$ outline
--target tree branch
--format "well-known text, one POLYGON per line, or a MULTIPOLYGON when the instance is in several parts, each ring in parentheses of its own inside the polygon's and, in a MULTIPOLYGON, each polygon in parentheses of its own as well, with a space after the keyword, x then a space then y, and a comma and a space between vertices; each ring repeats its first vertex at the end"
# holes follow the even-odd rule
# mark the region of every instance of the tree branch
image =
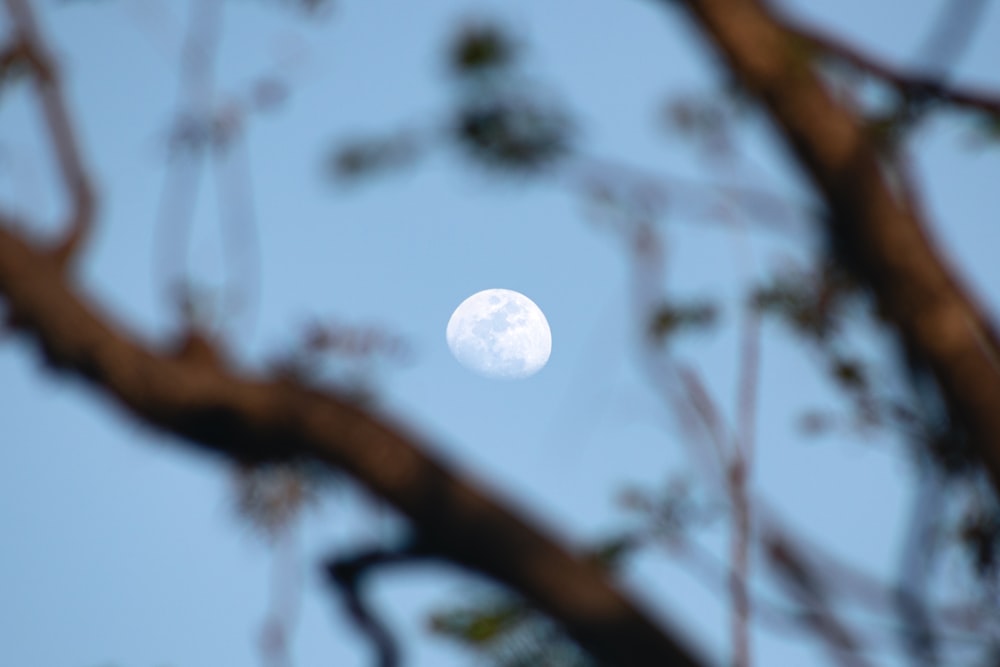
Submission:
POLYGON ((340 594, 353 621, 370 640, 377 656, 376 664, 380 667, 395 667, 400 664, 398 644, 386 624, 373 612, 365 601, 360 590, 363 580, 376 568, 422 560, 434 556, 433 552, 427 551, 419 541, 414 541, 395 549, 370 549, 345 557, 330 557, 324 567, 329 582, 340 594))
POLYGON ((64 266, 88 232, 94 213, 94 200, 55 73, 27 0, 6 0, 15 28, 15 46, 0 51, 0 65, 22 60, 30 65, 56 150, 64 186, 75 204, 66 240, 53 252, 16 234, 14 221, 0 216, 0 288, 11 324, 37 341, 52 367, 86 380, 113 399, 132 416, 187 443, 243 463, 308 458, 347 472, 410 519, 419 540, 444 558, 510 587, 562 625, 568 634, 597 657, 613 665, 694 667, 705 664, 613 586, 599 566, 573 555, 517 513, 431 455, 429 447, 336 395, 324 394, 289 379, 253 378, 237 373, 203 340, 193 335, 175 352, 156 350, 135 341, 72 291, 64 266))
POLYGON ((0 70, 16 61, 24 63, 29 69, 56 158, 59 173, 66 191, 70 198, 70 209, 63 238, 55 251, 61 262, 68 262, 82 246, 90 232, 95 214, 96 202, 88 172, 83 165, 71 120, 59 81, 58 69, 43 42, 28 0, 6 0, 7 9, 14 27, 14 41, 0 56, 0 70))
POLYGON ((794 549, 790 548, 779 538, 770 538, 765 541, 770 563, 777 571, 795 598, 799 600, 803 607, 803 623, 810 627, 826 644, 835 660, 846 667, 869 667, 869 662, 863 658, 863 646, 846 625, 837 618, 829 604, 820 579, 797 555, 794 549))
POLYGON ((117 401, 128 413, 155 428, 178 436, 191 445, 243 462, 311 458, 347 472, 410 519, 421 539, 447 560, 483 574, 516 591, 562 625, 571 636, 595 656, 611 664, 635 667, 705 665, 683 643, 652 621, 649 615, 615 589, 601 568, 571 554, 516 512, 430 454, 431 448, 378 418, 332 395, 321 393, 288 380, 244 377, 210 356, 162 353, 139 344, 113 326, 72 292, 56 259, 10 231, 10 221, 0 220, 0 289, 14 322, 38 342, 52 366, 84 379, 117 401))
POLYGON ((1000 489, 1000 351, 994 327, 976 301, 928 239, 925 222, 899 186, 901 171, 893 174, 856 113, 835 100, 800 47, 801 36, 789 29, 758 0, 680 0, 677 4, 685 9, 721 54, 730 70, 748 92, 762 103, 828 208, 826 231, 839 256, 872 291, 882 314, 895 328, 909 360, 932 374, 952 415, 981 456, 996 488, 1000 489))
POLYGON ((926 73, 918 71, 908 71, 892 66, 856 47, 813 28, 785 23, 785 29, 830 57, 844 62, 857 69, 884 81, 892 86, 905 96, 909 96, 915 99, 944 101, 958 107, 1000 115, 1000 97, 996 93, 949 84, 945 81, 940 73, 926 73))

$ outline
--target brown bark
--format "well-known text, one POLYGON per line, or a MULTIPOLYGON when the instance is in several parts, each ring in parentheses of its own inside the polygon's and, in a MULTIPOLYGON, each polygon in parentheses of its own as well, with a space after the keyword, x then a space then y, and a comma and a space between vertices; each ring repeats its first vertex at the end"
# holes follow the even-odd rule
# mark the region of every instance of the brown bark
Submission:
POLYGON ((492 578, 516 591, 564 626, 579 643, 610 664, 626 666, 692 666, 706 664, 614 587, 603 569, 567 551, 516 511, 434 457, 429 447, 379 418, 330 394, 324 394, 287 380, 250 378, 226 367, 210 354, 158 353, 117 329, 72 291, 59 261, 13 233, 11 222, 0 219, 0 289, 13 322, 39 342, 51 366, 86 379, 117 402, 133 417, 196 446, 242 461, 315 459, 347 473, 409 518, 421 541, 442 558, 492 578))
POLYGON ((855 110, 834 99, 815 71, 806 42, 758 0, 682 0, 674 4, 685 8, 741 85, 760 102, 828 208, 825 232, 874 296, 882 314, 894 327, 909 358, 926 367, 936 380, 954 421, 967 435, 981 457, 996 489, 1000 489, 1000 365, 996 332, 976 300, 928 238, 927 226, 907 189, 901 165, 892 166, 855 110))

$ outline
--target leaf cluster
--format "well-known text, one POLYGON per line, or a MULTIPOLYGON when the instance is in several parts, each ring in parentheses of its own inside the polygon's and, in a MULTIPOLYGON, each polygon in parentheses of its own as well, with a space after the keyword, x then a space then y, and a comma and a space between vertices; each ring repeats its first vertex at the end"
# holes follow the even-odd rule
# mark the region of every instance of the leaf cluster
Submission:
POLYGON ((511 33, 496 23, 482 21, 460 27, 445 49, 447 68, 455 94, 441 131, 430 133, 408 131, 351 140, 336 148, 328 159, 329 173, 339 180, 353 180, 382 171, 411 165, 429 148, 442 142, 455 147, 472 162, 495 173, 535 173, 555 164, 571 151, 574 126, 569 114, 538 85, 529 80, 518 67, 521 46, 511 33))

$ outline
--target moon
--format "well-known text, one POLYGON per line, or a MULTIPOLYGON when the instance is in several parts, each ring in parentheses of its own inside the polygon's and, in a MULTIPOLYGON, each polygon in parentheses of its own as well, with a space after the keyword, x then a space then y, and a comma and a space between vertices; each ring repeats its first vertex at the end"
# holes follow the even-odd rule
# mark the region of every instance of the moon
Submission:
POLYGON ((531 299, 516 291, 504 289, 487 289, 468 297, 456 308, 447 325, 446 340, 453 355, 466 368, 487 377, 505 379, 521 379, 533 375, 546 365, 551 353, 551 331, 543 312, 531 299))

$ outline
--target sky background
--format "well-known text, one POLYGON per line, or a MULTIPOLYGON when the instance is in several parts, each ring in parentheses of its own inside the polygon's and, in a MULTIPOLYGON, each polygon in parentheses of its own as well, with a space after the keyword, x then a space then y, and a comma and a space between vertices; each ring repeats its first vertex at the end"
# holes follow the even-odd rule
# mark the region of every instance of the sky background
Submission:
MULTIPOLYGON (((663 131, 662 108, 671 96, 712 92, 717 84, 712 58, 680 14, 652 2, 605 0, 366 2, 342 0, 322 19, 307 21, 275 0, 227 1, 215 76, 218 104, 239 102, 261 76, 282 73, 291 92, 279 108, 247 117, 245 151, 252 188, 227 197, 210 169, 202 172, 185 256, 193 279, 215 285, 236 276, 257 305, 225 320, 223 335, 245 365, 257 368, 290 348, 312 320, 379 329, 404 339, 412 353, 407 363, 382 362, 370 369, 380 412, 422 437, 442 455, 572 543, 584 544, 624 524, 615 496, 628 485, 657 486, 674 477, 698 479, 672 420, 641 368, 627 240, 594 217, 567 179, 495 178, 443 145, 414 167, 349 187, 331 182, 323 170, 328 151, 346 138, 438 125, 456 100, 443 49, 456 27, 475 17, 496 18, 519 32, 526 47, 522 70, 575 113, 580 150, 663 177, 741 183, 805 201, 808 197, 764 121, 751 117, 739 135, 746 160, 723 168, 700 155, 684 138, 663 131), (546 369, 526 380, 500 383, 472 374, 451 358, 443 336, 450 313, 466 296, 493 286, 522 291, 543 309, 553 332, 553 351, 546 369), (221 214, 234 211, 253 210, 259 252, 257 277, 229 264, 221 214)), ((230 469, 138 424, 88 387, 52 374, 23 339, 6 337, 0 345, 0 627, 5 628, 0 662, 11 665, 173 667, 260 664, 257 636, 268 609, 275 553, 234 515, 230 469)), ((60 61, 83 150, 100 194, 100 220, 82 267, 82 288, 114 319, 147 341, 163 342, 178 323, 162 282, 163 240, 181 236, 158 220, 167 187, 166 134, 178 104, 178 64, 189 5, 158 0, 109 0, 102 2, 35 2, 41 23, 60 61)), ((775 324, 764 331, 755 489, 792 527, 882 577, 895 573, 912 480, 904 454, 884 441, 835 438, 806 443, 794 425, 800 410, 837 400, 816 371, 815 357, 775 324)), ((666 245, 666 289, 670 294, 714 297, 725 305, 719 331, 678 346, 731 416, 738 357, 738 303, 747 278, 789 261, 805 261, 815 241, 802 223, 784 234, 728 230, 680 208, 657 223, 666 245)), ((970 148, 971 124, 948 117, 921 130, 912 152, 936 236, 994 312, 1000 307, 997 267, 1000 153, 970 148)), ((302 519, 293 551, 304 586, 290 647, 295 665, 367 665, 370 651, 321 584, 316 565, 323 554, 391 536, 399 526, 361 494, 341 485, 302 519)), ((0 202, 51 233, 63 209, 32 99, 20 88, 0 90, 0 202)), ((663 554, 649 553, 627 570, 626 585, 720 665, 728 657, 726 601, 663 554)), ((404 642, 408 665, 468 665, 469 655, 425 634, 426 612, 466 599, 474 584, 449 570, 421 568, 378 577, 373 596, 404 642)), ((792 13, 897 63, 922 62, 919 48, 940 3, 841 2, 782 2, 792 13)), ((960 81, 1000 90, 1000 12, 991 6, 954 74, 960 81)), ((813 643, 756 631, 759 664, 805 664, 817 657, 813 643)), ((709 530, 705 544, 722 544, 709 530)))

